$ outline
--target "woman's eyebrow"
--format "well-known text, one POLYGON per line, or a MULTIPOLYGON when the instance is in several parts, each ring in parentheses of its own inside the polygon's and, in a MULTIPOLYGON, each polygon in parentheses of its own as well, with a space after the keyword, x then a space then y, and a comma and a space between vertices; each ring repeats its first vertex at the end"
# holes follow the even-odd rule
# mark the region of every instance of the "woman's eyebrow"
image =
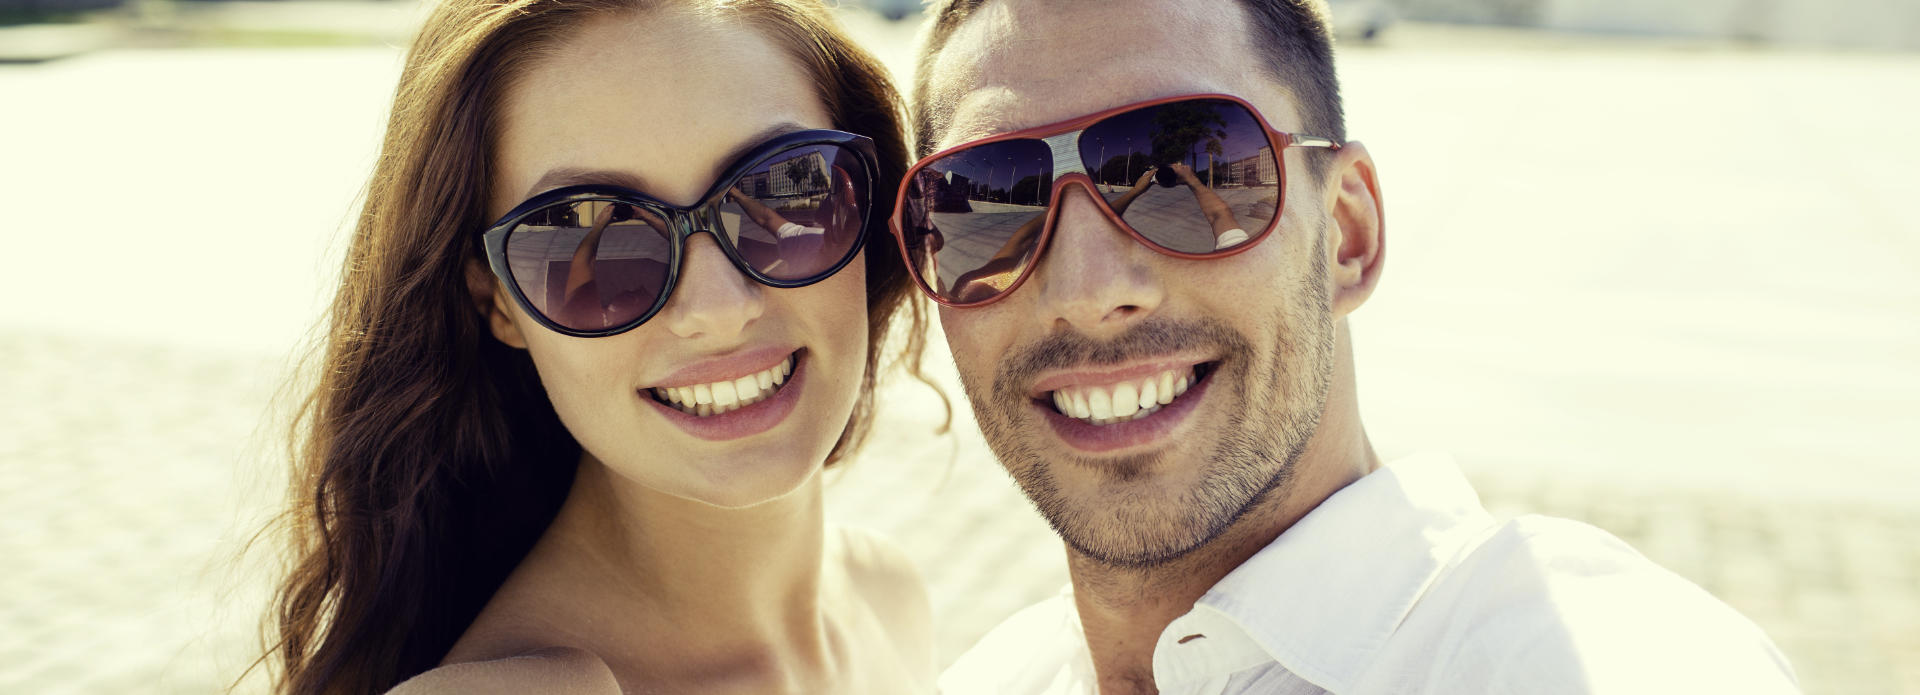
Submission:
POLYGON ((719 166, 727 166, 737 161, 773 138, 789 133, 810 129, 793 121, 786 121, 771 125, 744 139, 719 159, 719 166))
POLYGON ((547 171, 532 185, 523 198, 529 198, 546 191, 567 186, 586 184, 614 185, 640 191, 646 190, 646 185, 643 179, 629 172, 617 170, 568 167, 559 167, 547 171))
MULTIPOLYGON (((630 172, 618 170, 569 167, 558 167, 545 172, 530 188, 522 198, 530 198, 545 191, 572 185, 591 184, 614 185, 644 192, 650 190, 643 178, 630 172)), ((789 133, 809 129, 791 120, 774 124, 742 140, 720 158, 720 166, 731 164, 773 138, 789 133)))

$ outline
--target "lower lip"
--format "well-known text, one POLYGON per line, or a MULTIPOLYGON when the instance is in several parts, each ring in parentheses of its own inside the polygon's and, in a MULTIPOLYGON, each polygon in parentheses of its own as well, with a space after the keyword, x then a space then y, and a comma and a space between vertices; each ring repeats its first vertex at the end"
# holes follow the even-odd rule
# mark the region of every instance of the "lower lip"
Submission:
POLYGON ((1051 407, 1034 403, 1030 406, 1040 411, 1055 433, 1069 446, 1086 453, 1105 453, 1153 444, 1167 438, 1196 408, 1210 386, 1213 377, 1218 371, 1217 364, 1205 377, 1169 404, 1164 405, 1154 414, 1142 419, 1106 425, 1095 425, 1061 414, 1051 407))
POLYGON ((638 392, 638 397, 652 406, 668 420, 696 438, 712 441, 724 441, 747 437, 768 431, 783 421, 794 408, 804 385, 807 363, 803 353, 795 356, 794 371, 772 397, 726 413, 701 417, 685 413, 654 398, 644 389, 638 392))

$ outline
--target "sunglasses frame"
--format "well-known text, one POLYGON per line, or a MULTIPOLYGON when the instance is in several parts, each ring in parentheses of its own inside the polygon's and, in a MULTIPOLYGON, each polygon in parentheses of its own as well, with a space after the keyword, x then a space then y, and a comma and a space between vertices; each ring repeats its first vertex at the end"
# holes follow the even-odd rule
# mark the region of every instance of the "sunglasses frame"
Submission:
POLYGON ((1105 218, 1140 243, 1160 253, 1177 258, 1193 260, 1223 258, 1246 251, 1261 242, 1278 226, 1284 211, 1287 178, 1284 151, 1292 147, 1321 148, 1337 151, 1343 146, 1330 138, 1278 131, 1258 109, 1244 99, 1229 94, 1207 93, 1166 97, 1133 103, 1053 123, 990 136, 950 147, 918 160, 906 173, 899 187, 888 224, 912 277, 923 292, 940 305, 953 308, 973 308, 989 305, 1013 293, 1034 273, 1058 223, 1060 204, 1049 203, 1032 260, 1009 287, 987 298, 972 302, 956 302, 942 297, 923 277, 904 236, 907 188, 923 168, 957 152, 1007 140, 1036 140, 1053 147, 1052 139, 1069 134, 1074 158, 1071 165, 1063 165, 1060 157, 1054 157, 1053 183, 1049 191, 1049 201, 1060 201, 1068 186, 1076 185, 1088 192, 1105 218), (1085 130, 1109 118, 1129 112, 1185 101, 1227 101, 1246 109, 1262 129, 1273 150, 1279 183, 1274 214, 1266 226, 1246 241, 1231 248, 1203 253, 1188 253, 1166 248, 1145 236, 1115 213, 1079 160, 1079 141, 1085 130))
POLYGON ((758 283, 775 288, 795 288, 814 284, 833 276, 860 254, 872 232, 874 203, 873 186, 879 170, 874 141, 864 136, 836 130, 815 129, 790 132, 768 140, 731 163, 694 205, 684 206, 669 204, 636 190, 614 185, 586 184, 558 188, 530 197, 480 233, 490 269, 522 309, 545 328, 571 337, 607 337, 627 332, 649 320, 667 305, 678 283, 689 239, 700 232, 710 234, 734 267, 758 283), (553 206, 593 201, 611 202, 635 206, 659 216, 670 225, 666 281, 653 305, 638 317, 615 327, 583 331, 562 325, 534 307, 512 275, 507 259, 506 241, 512 230, 533 213, 553 206), (753 168, 784 152, 815 145, 833 145, 853 153, 865 170, 866 188, 859 229, 850 250, 830 267, 813 276, 793 281, 768 277, 746 261, 722 231, 720 208, 728 191, 753 168))

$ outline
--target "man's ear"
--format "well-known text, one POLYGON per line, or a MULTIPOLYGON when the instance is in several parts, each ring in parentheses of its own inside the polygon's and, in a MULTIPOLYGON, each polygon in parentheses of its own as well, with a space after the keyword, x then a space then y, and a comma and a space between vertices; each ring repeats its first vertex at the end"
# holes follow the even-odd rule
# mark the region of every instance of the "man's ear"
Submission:
POLYGON ((1385 245, 1383 201, 1374 163, 1362 143, 1349 142, 1335 153, 1325 191, 1325 204, 1331 218, 1328 258, 1332 288, 1332 303, 1335 316, 1346 316, 1366 301, 1376 285, 1383 268, 1385 245))
POLYGON ((513 322, 507 304, 511 299, 499 287, 490 269, 483 262, 470 258, 466 264, 465 279, 474 307, 486 320, 493 336, 502 343, 518 349, 527 349, 527 344, 518 326, 513 322))

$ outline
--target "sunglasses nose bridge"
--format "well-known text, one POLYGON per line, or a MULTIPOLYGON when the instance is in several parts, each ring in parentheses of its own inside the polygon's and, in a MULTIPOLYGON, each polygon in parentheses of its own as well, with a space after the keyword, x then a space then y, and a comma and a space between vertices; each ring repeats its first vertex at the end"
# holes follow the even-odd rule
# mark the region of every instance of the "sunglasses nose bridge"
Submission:
POLYGON ((682 219, 682 229, 680 233, 683 238, 690 239, 693 234, 704 232, 714 235, 716 241, 721 240, 724 230, 720 208, 723 197, 688 212, 682 219))
POLYGON ((1056 181, 1070 174, 1088 174, 1081 160, 1079 150, 1079 139, 1084 130, 1075 130, 1070 132, 1055 134, 1041 140, 1049 147, 1056 181))
POLYGON ((1052 194, 1053 208, 1051 212, 1052 224, 1058 226, 1062 216, 1070 205, 1074 206, 1076 219, 1084 212, 1097 212, 1097 218, 1118 229, 1124 229, 1126 225, 1114 212, 1111 207, 1100 193, 1095 183, 1089 175, 1083 171, 1073 174, 1065 175, 1055 181, 1052 194), (1086 211, 1079 210, 1079 205, 1070 204, 1066 194, 1073 188, 1078 188, 1086 197, 1086 211))
POLYGON ((733 237, 737 230, 726 225, 721 209, 724 197, 677 216, 677 236, 680 238, 684 256, 685 249, 690 249, 694 235, 705 233, 710 236, 718 247, 731 259, 735 257, 735 241, 733 237))

